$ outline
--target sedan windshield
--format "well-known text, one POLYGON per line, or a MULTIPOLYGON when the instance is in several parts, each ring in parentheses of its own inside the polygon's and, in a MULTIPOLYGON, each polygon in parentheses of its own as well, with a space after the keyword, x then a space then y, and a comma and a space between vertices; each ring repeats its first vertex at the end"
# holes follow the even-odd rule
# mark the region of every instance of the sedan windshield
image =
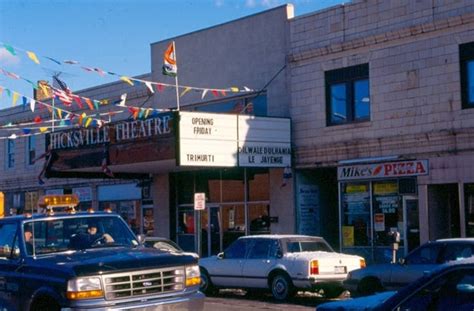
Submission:
POLYGON ((29 255, 35 254, 36 255, 53 253, 90 248, 98 248, 116 246, 135 246, 139 244, 126 224, 121 218, 112 215, 110 216, 104 216, 65 218, 34 220, 24 223, 23 227, 25 248, 29 255))
POLYGON ((333 250, 325 243, 321 241, 290 241, 288 242, 287 243, 287 252, 290 253, 307 252, 320 251, 329 252, 333 252, 333 250))

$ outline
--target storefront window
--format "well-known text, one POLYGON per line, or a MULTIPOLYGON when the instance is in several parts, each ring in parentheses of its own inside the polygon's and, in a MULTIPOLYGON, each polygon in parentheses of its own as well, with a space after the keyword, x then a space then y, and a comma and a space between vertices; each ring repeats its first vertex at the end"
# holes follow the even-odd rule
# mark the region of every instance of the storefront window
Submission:
POLYGON ((374 213, 373 217, 374 229, 374 246, 390 246, 393 242, 391 237, 391 233, 397 231, 403 237, 404 234, 403 229, 403 211, 398 193, 398 181, 385 181, 381 182, 373 182, 373 205, 374 213))
POLYGON ((348 183, 342 184, 343 189, 342 190, 342 229, 343 247, 364 246, 370 246, 371 237, 370 200, 370 191, 369 183, 348 183))
POLYGON ((109 209, 113 212, 118 214, 124 219, 135 234, 139 234, 140 222, 140 214, 139 205, 137 201, 120 201, 116 202, 99 202, 99 210, 104 211, 102 210, 109 209))

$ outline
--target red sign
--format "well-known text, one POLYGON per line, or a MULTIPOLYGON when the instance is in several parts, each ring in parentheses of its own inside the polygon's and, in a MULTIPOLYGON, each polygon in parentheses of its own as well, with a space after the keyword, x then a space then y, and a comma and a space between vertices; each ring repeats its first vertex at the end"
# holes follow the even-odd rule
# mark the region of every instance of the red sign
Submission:
POLYGON ((383 163, 371 164, 357 165, 338 167, 338 180, 370 179, 381 178, 402 177, 426 175, 429 175, 429 169, 428 160, 415 160, 411 161, 389 162, 383 163))

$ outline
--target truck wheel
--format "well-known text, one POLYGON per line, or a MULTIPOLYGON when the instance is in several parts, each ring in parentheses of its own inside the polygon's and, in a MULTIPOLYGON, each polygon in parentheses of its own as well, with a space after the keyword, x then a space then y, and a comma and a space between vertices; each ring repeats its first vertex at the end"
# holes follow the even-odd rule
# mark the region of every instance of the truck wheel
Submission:
POLYGON ((212 282, 207 271, 206 270, 201 268, 200 271, 201 275, 200 276, 201 280, 200 287, 200 291, 208 296, 217 294, 217 290, 212 283, 212 282))
POLYGON ((279 301, 284 301, 291 297, 295 294, 295 290, 293 285, 290 279, 286 274, 280 273, 274 276, 271 280, 270 285, 271 283, 271 291, 274 298, 279 301))
POLYGON ((384 290, 384 289, 379 279, 378 279, 374 277, 368 277, 370 278, 365 278, 361 280, 359 284, 357 289, 357 293, 362 296, 371 295, 377 292, 380 292, 384 290))

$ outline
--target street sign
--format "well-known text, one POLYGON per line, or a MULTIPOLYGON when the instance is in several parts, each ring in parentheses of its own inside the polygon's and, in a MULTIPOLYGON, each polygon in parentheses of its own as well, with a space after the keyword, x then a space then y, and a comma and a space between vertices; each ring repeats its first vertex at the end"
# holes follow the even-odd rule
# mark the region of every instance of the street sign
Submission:
POLYGON ((194 196, 194 210, 204 210, 205 208, 205 193, 195 193, 194 196))

